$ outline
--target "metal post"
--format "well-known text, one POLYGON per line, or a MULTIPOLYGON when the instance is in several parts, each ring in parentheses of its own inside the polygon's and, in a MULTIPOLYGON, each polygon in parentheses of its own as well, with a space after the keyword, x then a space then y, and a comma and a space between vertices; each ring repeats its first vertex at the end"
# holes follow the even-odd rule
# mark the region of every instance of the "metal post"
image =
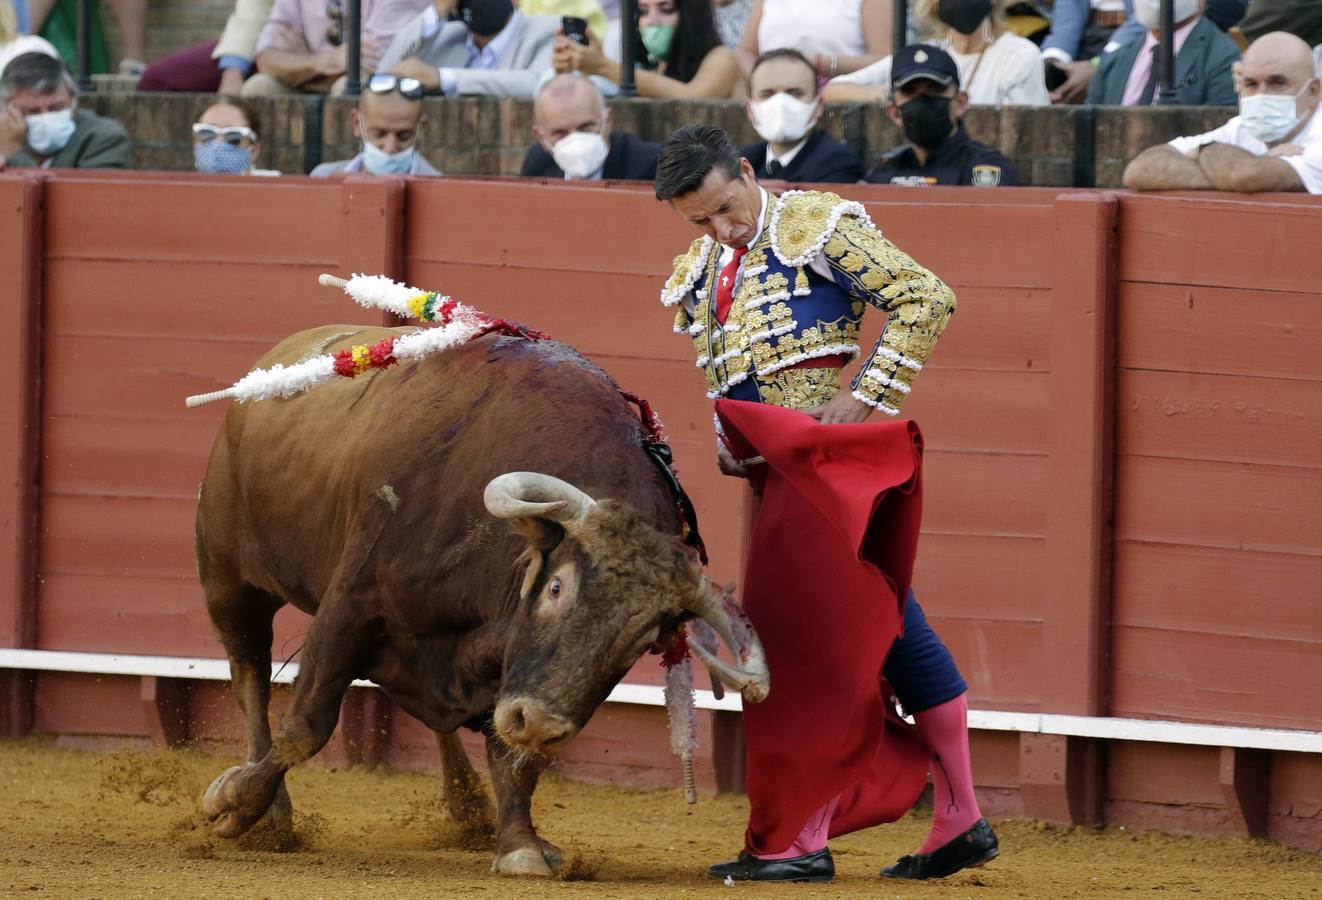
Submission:
POLYGON ((908 0, 894 0, 892 6, 893 24, 893 39, 892 54, 907 45, 908 29, 908 19, 909 5, 908 0))
POLYGON ((635 73, 636 67, 635 49, 637 40, 638 18, 637 0, 620 0, 621 39, 620 56, 620 96, 631 97, 637 94, 635 73))
POLYGON ((1174 0, 1161 0, 1160 15, 1161 31, 1157 63, 1159 67, 1159 85, 1156 97, 1156 105, 1163 106, 1179 105, 1175 87, 1174 14, 1174 0))
POLYGON ((346 29, 347 49, 345 95, 356 97, 361 93, 361 0, 347 0, 344 25, 346 29))
POLYGON ((92 92, 96 89, 92 79, 91 67, 92 0, 79 0, 77 11, 76 46, 77 64, 77 82, 80 92, 92 92))

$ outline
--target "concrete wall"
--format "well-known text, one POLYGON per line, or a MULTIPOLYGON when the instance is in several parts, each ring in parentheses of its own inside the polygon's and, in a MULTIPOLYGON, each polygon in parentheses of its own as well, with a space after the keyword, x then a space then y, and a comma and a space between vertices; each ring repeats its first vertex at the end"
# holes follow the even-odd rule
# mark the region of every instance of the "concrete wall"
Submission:
MULTIPOLYGON (((1025 185, 1061 187, 1118 187, 1124 166, 1140 150, 1182 134, 1200 133, 1224 123, 1234 111, 1218 108, 1171 109, 975 107, 967 115, 968 128, 975 137, 999 148, 1017 163, 1025 185)), ((421 130, 420 147, 432 162, 447 174, 515 175, 533 138, 531 102, 480 98, 446 99, 426 99, 426 120, 421 130)), ((288 173, 307 172, 319 161, 345 158, 358 152, 348 119, 353 99, 298 97, 265 100, 258 104, 264 138, 263 164, 288 173)), ((118 93, 100 93, 84 97, 84 104, 120 120, 138 143, 137 162, 140 168, 187 170, 192 167, 190 123, 212 98, 207 96, 118 93)), ((616 127, 659 141, 684 123, 707 122, 725 127, 740 144, 757 141, 741 102, 716 101, 677 103, 653 100, 614 101, 616 127)), ((901 142, 897 127, 875 106, 838 104, 828 107, 824 126, 869 161, 901 142)))

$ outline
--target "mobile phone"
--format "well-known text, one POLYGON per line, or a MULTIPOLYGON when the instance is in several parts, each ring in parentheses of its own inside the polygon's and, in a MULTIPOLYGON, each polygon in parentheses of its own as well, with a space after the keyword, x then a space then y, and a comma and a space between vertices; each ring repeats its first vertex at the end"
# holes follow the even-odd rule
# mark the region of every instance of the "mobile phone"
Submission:
POLYGON ((586 46, 590 43, 587 34, 588 24, 586 19, 580 17, 564 16, 562 20, 562 29, 565 36, 569 39, 586 46))
POLYGON ((1048 91, 1055 91, 1068 79, 1068 73, 1053 60, 1046 60, 1044 70, 1044 77, 1045 85, 1048 91))

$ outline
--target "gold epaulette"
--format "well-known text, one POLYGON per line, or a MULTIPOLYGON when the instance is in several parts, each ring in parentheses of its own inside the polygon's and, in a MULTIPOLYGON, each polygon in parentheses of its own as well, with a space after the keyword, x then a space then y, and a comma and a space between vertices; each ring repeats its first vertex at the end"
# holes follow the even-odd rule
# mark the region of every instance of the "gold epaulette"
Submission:
POLYGON ((694 240, 686 252, 674 258, 672 274, 663 287, 660 298, 663 305, 669 307, 679 304, 690 291, 705 269, 709 255, 715 242, 710 237, 704 236, 694 240))
POLYGON ((812 191, 787 191, 778 198, 769 226, 771 247, 780 262, 786 266, 801 267, 811 263, 833 234, 842 216, 853 215, 872 226, 872 222, 861 203, 845 200, 835 193, 812 191))

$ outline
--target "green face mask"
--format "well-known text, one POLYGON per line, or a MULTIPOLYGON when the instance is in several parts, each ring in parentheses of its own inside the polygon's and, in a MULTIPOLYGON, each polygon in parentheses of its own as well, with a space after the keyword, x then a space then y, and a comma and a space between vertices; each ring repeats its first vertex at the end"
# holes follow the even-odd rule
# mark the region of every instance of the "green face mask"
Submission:
POLYGON ((649 57, 654 62, 668 59, 673 42, 676 26, 672 25, 663 25, 659 26, 641 26, 639 30, 642 42, 649 57))

